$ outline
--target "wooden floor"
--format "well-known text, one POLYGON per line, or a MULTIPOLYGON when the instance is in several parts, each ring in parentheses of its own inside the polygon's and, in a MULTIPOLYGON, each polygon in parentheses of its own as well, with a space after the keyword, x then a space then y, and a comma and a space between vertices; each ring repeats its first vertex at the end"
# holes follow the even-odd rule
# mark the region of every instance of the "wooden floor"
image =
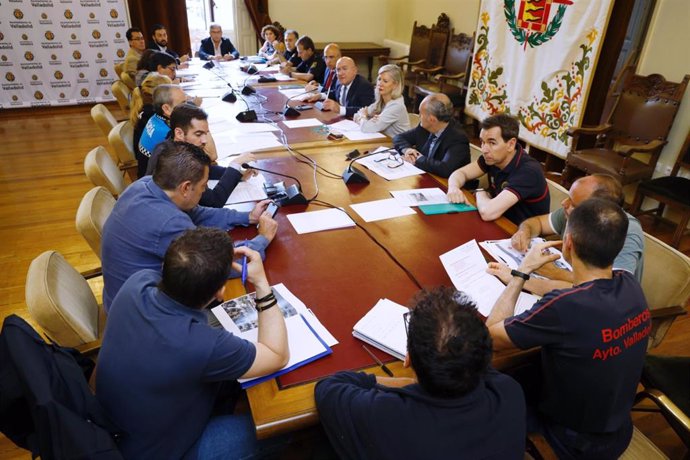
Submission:
MULTIPOLYGON (((24 301, 24 285, 26 273, 31 260, 45 250, 57 250, 79 271, 99 267, 99 261, 75 229, 75 213, 82 197, 92 186, 83 173, 83 159, 88 151, 98 145, 107 146, 107 140, 91 120, 88 106, 34 111, 0 111, 0 120, 0 258, 0 320, 11 314, 15 313, 31 322, 24 301)), ((672 458, 681 458, 686 449, 659 415, 636 415, 636 425, 672 458)), ((690 356, 690 317, 685 317, 674 324, 667 339, 655 353, 690 356)), ((31 456, 0 435, 0 459, 27 459, 31 456)), ((651 231, 668 242, 672 232, 669 228, 660 227, 651 231)), ((690 236, 682 241, 681 249, 690 256, 690 236)), ((125 118, 113 105, 109 105, 117 118, 125 118)), ((93 286, 99 297, 101 286, 96 282, 93 286)), ((649 223, 644 221, 645 229, 649 230, 649 223)))

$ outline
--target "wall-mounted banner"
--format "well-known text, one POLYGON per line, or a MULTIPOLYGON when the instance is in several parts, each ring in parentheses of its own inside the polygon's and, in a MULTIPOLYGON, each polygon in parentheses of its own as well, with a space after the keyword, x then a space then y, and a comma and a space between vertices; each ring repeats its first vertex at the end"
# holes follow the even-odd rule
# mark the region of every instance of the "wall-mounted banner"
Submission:
POLYGON ((63 105, 86 104, 112 100, 111 85, 116 78, 114 64, 123 61, 129 46, 125 35, 129 22, 125 0, 7 0, 0 3, 0 108, 10 108, 49 105, 63 105))
POLYGON ((520 137, 531 145, 564 158, 569 150, 571 139, 566 133, 569 128, 580 126, 588 93, 612 6, 612 0, 483 0, 481 5, 472 66, 466 102, 466 112, 478 119, 502 112, 508 112, 518 117, 521 123, 520 137))

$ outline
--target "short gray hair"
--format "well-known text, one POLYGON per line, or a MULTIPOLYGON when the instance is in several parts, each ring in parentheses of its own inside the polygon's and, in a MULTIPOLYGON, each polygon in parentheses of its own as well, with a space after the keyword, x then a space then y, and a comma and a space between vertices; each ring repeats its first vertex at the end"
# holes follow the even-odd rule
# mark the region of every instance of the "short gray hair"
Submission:
POLYGON ((157 86, 154 90, 153 95, 153 107, 155 113, 162 116, 163 114, 162 106, 165 104, 172 105, 173 101, 173 92, 177 90, 181 90, 180 85, 170 84, 162 84, 157 86))
POLYGON ((428 97, 426 101, 427 107, 429 114, 435 116, 439 121, 444 122, 448 122, 452 119, 453 111, 453 106, 451 101, 445 97, 446 101, 442 100, 439 94, 435 94, 428 97))

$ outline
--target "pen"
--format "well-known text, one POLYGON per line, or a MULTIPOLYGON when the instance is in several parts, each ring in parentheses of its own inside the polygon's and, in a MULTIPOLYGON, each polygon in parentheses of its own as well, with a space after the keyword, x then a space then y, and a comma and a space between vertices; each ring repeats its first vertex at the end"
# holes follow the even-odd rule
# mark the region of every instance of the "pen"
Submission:
POLYGON ((243 286, 247 285, 246 284, 247 276, 247 256, 243 256, 242 263, 241 281, 243 286))
POLYGON ((370 356, 382 369, 388 376, 393 377, 395 377, 394 376, 393 372, 374 355, 366 346, 362 345, 363 348, 370 356))

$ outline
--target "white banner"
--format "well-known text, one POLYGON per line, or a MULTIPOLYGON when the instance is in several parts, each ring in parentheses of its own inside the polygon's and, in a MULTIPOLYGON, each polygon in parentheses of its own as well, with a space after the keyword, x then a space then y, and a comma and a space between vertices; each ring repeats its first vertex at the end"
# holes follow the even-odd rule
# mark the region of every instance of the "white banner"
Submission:
POLYGON ((125 0, 8 0, 0 2, 0 108, 8 108, 50 105, 92 104, 97 102, 114 100, 111 94, 111 84, 116 78, 113 64, 123 61, 129 47, 125 34, 130 24, 125 0))
POLYGON ((495 113, 507 112, 517 116, 521 121, 520 137, 531 145, 564 158, 569 150, 571 139, 566 133, 569 128, 580 126, 588 92, 608 21, 613 0, 483 0, 481 5, 472 67, 466 103, 466 112, 480 120, 495 113))

